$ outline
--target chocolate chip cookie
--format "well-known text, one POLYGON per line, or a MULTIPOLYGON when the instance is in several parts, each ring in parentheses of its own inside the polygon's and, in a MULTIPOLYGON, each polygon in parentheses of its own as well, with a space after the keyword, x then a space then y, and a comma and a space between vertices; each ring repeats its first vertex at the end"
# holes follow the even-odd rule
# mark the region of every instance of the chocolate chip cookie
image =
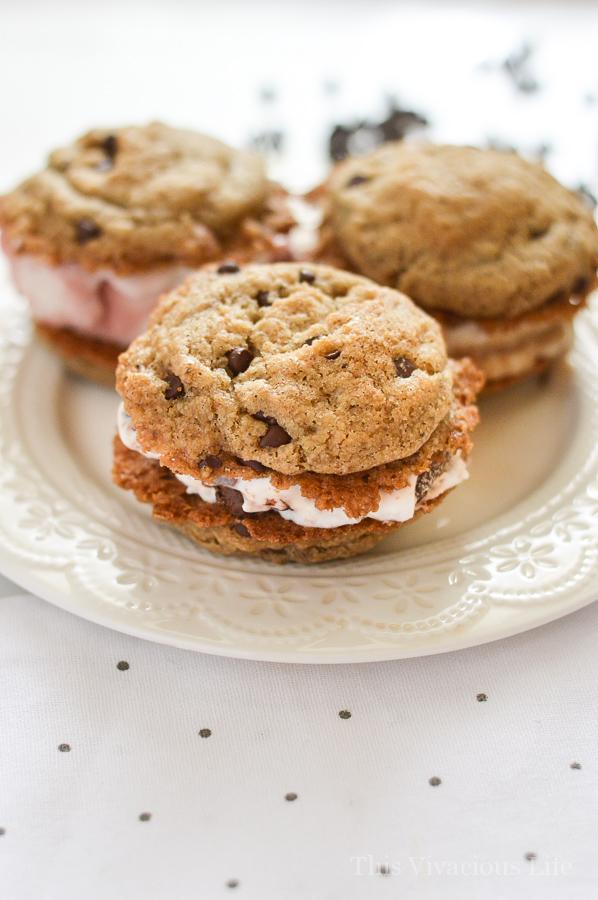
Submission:
POLYGON ((153 505, 155 517, 171 522, 201 544, 222 553, 243 552, 281 560, 317 561, 360 552, 431 507, 449 490, 467 477, 466 460, 471 446, 470 433, 478 419, 474 399, 483 379, 471 362, 449 363, 438 325, 405 296, 362 277, 322 265, 280 264, 220 267, 194 275, 161 302, 144 332, 119 359, 116 386, 123 400, 115 449, 114 481, 153 505))
POLYGON ((173 288, 193 269, 215 259, 270 260, 289 258, 285 234, 293 222, 286 205, 286 193, 268 180, 262 159, 254 153, 234 149, 206 135, 153 123, 146 126, 93 131, 51 153, 46 168, 0 199, 0 225, 3 230, 3 243, 17 288, 29 299, 34 320, 41 325, 45 336, 73 367, 104 379, 113 377, 113 358, 141 331, 159 295, 173 288), (98 341, 107 345, 107 352, 98 355, 94 348, 98 341))
POLYGON ((317 258, 346 264, 351 269, 403 291, 442 323, 450 354, 469 353, 485 371, 491 384, 522 377, 549 364, 568 350, 572 337, 571 320, 595 282, 598 253, 598 232, 592 215, 579 196, 563 187, 541 167, 513 153, 467 147, 393 143, 362 157, 349 159, 335 168, 324 191, 326 213, 317 258))

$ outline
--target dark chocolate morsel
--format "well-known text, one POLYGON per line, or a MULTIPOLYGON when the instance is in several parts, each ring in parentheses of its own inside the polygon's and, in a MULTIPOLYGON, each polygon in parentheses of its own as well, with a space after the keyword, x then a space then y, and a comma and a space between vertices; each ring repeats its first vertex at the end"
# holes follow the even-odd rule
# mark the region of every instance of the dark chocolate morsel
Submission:
POLYGON ((325 355, 325 358, 329 360, 335 360, 340 357, 341 351, 337 350, 332 352, 325 355))
POLYGON ((321 335, 317 335, 307 339, 304 343, 304 345, 311 345, 321 337, 321 335))
POLYGON ((241 523, 237 523, 232 526, 234 531, 241 536, 246 537, 250 537, 251 535, 249 531, 246 526, 241 523))
POLYGON ((163 379, 168 385, 165 391, 164 395, 167 400, 172 400, 179 399, 185 396, 185 389, 180 377, 172 373, 168 373, 163 379))
POLYGON ((268 467, 259 462, 255 460, 248 460, 238 459, 237 461, 239 465, 249 468, 256 472, 261 473, 269 471, 268 467))
POLYGON ((263 422, 270 425, 273 424, 277 424, 276 420, 273 416, 268 416, 261 411, 259 411, 252 415, 252 417, 259 421, 263 422))
POLYGON ((243 504, 243 496, 241 492, 233 488, 220 485, 216 487, 216 494, 218 499, 223 502, 229 512, 236 517, 240 517, 244 515, 243 504))
POLYGON ((221 459, 217 456, 213 455, 208 455, 199 461, 199 468, 208 467, 214 469, 218 469, 222 467, 222 463, 221 459))
POLYGON ((256 295, 256 301, 259 307, 263 307, 270 306, 271 302, 269 298, 269 292, 264 290, 259 290, 256 295))
POLYGON ((315 274, 307 270, 301 270, 299 274, 299 283, 305 283, 312 284, 315 282, 316 278, 315 274))
POLYGON ((118 142, 117 137, 113 134, 109 134, 102 142, 102 148, 108 157, 113 158, 115 157, 118 149, 118 142))
POLYGON ((75 224, 76 240, 78 244, 84 244, 100 236, 102 232, 102 230, 98 224, 93 220, 89 218, 82 218, 75 224))
POLYGON ((405 357, 398 357, 393 360, 396 370, 397 375, 402 378, 407 378, 416 370, 417 366, 405 357))
POLYGON ((275 421, 274 424, 270 424, 267 431, 262 437, 259 442, 260 447, 265 448, 276 448, 286 444, 290 443, 292 439, 288 432, 277 423, 275 421))
POLYGON ((217 274, 234 274, 239 272, 240 268, 237 264, 232 261, 227 261, 219 266, 217 269, 217 274))
POLYGON ((356 174, 346 183, 345 188, 351 188, 362 184, 367 182, 371 179, 365 175, 356 174))
POLYGON ((226 353, 230 371, 233 377, 246 371, 253 359, 253 354, 246 348, 234 348, 226 353))

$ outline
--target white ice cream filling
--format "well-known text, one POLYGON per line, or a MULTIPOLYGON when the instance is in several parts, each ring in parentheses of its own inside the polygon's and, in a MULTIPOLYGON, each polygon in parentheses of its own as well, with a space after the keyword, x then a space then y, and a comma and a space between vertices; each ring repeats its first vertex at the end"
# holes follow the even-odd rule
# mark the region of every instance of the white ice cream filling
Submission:
MULTIPOLYGON (((323 528, 327 529, 356 524, 366 518, 376 519, 385 522, 405 522, 414 517, 419 502, 416 495, 418 475, 410 474, 407 486, 391 491, 381 491, 378 508, 358 517, 350 517, 342 506, 320 510, 313 499, 304 496, 298 483, 287 488, 276 488, 268 475, 249 479, 239 478, 217 478, 214 486, 206 484, 194 477, 173 472, 176 478, 185 485, 187 493, 199 495, 202 501, 215 504, 218 500, 216 487, 220 485, 232 488, 243 496, 242 510, 247 513, 256 513, 275 510, 284 518, 304 527, 323 528)), ((469 474, 465 463, 459 452, 453 457, 445 470, 433 481, 422 499, 429 500, 434 499, 468 478, 469 474)), ((121 441, 128 448, 148 458, 159 459, 159 454, 144 451, 138 441, 134 427, 121 402, 118 413, 118 430, 121 441)))

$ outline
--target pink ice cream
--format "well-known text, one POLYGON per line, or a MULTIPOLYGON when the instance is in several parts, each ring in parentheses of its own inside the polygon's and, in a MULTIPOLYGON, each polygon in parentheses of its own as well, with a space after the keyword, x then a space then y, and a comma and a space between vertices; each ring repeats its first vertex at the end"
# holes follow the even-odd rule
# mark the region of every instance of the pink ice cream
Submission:
POLYGON ((140 274, 120 275, 108 268, 89 271, 77 263, 51 265, 30 254, 15 252, 3 234, 2 245, 7 257, 13 281, 19 291, 29 302, 33 318, 41 323, 59 328, 66 327, 87 336, 125 347, 143 330, 148 317, 161 295, 177 286, 191 270, 175 264, 158 268, 140 274))

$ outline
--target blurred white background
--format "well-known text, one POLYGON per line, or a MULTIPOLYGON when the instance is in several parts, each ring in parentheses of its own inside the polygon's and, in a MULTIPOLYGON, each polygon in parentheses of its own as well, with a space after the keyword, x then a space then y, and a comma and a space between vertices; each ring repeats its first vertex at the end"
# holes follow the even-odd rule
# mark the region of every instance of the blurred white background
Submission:
POLYGON ((295 188, 311 187, 325 172, 324 148, 330 122, 383 115, 386 95, 430 117, 432 137, 457 142, 483 142, 492 138, 531 152, 544 143, 551 147, 545 163, 572 187, 582 181, 596 188, 598 133, 598 64, 595 51, 598 32, 598 5, 593 2, 398 2, 394 0, 286 0, 260 2, 192 0, 44 2, 2 0, 0 7, 0 82, 2 86, 2 139, 0 143, 0 191, 39 166, 48 150, 92 126, 142 122, 154 118, 211 132, 239 145, 264 128, 283 129, 285 153, 272 159, 272 172, 295 188), (500 63, 529 40, 534 49, 529 65, 539 90, 529 93, 518 91, 500 63), (275 93, 268 102, 260 94, 275 93))

